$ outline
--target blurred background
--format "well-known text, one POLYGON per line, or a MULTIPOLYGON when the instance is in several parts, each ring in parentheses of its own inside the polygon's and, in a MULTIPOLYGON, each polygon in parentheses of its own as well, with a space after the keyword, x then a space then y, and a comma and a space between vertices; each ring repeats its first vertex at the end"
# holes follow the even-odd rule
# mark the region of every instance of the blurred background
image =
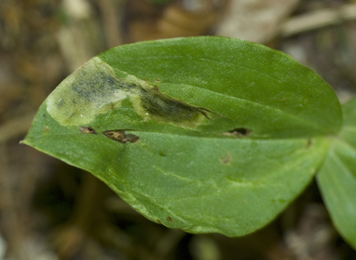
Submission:
POLYGON ((72 167, 19 143, 24 137, 39 106, 55 87, 68 75, 92 57, 107 49, 118 45, 153 39, 200 35, 219 35, 239 38, 264 44, 287 53, 304 65, 314 70, 335 89, 342 103, 353 97, 356 92, 356 0, 82 0, 0 0, 0 260, 118 259, 157 260, 169 259, 178 260, 222 260, 226 259, 259 260, 321 260, 356 259, 356 253, 343 240, 334 229, 317 188, 315 182, 271 224, 254 234, 240 238, 228 238, 219 234, 193 235, 150 222, 137 213, 103 184, 88 173, 72 167))

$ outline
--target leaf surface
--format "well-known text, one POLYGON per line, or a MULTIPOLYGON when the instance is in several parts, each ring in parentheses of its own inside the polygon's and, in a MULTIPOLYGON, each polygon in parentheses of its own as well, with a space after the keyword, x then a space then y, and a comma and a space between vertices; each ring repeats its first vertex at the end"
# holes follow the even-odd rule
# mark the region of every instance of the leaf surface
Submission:
POLYGON ((334 141, 324 164, 317 176, 318 184, 320 188, 328 210, 335 226, 340 233, 349 244, 356 250, 356 99, 355 99, 343 105, 343 110, 344 120, 343 127, 338 137, 334 141))
POLYGON ((138 211, 153 221, 161 223, 168 227, 177 228, 196 233, 217 232, 230 236, 239 236, 255 231, 273 220, 309 183, 327 153, 330 141, 328 136, 338 133, 341 122, 341 110, 337 99, 331 88, 314 73, 284 54, 260 45, 240 40, 218 37, 194 37, 146 42, 116 47, 95 57, 63 81, 41 106, 24 143, 73 165, 89 171, 102 180, 138 211))

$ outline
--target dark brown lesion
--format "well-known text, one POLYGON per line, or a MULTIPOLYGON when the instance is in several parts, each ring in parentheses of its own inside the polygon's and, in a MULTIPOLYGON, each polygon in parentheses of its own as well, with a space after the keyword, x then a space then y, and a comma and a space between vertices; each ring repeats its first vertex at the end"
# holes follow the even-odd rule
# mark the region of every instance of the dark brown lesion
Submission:
POLYGON ((245 137, 249 135, 252 131, 251 129, 245 128, 238 128, 225 132, 222 133, 223 135, 231 137, 245 137))
POLYGON ((97 134, 93 128, 89 126, 90 127, 80 126, 78 127, 80 132, 84 134, 97 134))
POLYGON ((104 135, 112 140, 119 142, 123 144, 128 143, 126 142, 134 143, 138 141, 139 139, 139 137, 135 135, 126 133, 125 130, 110 130, 102 132, 104 135))

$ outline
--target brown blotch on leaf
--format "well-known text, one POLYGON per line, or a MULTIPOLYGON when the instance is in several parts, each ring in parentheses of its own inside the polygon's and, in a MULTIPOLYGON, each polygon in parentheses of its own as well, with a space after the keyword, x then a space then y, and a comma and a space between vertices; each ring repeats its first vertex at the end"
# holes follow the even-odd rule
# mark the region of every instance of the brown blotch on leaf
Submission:
POLYGON ((103 132, 104 135, 113 140, 124 144, 128 142, 133 143, 137 142, 139 139, 139 137, 135 135, 131 134, 126 134, 125 130, 110 130, 103 132))
POLYGON ((221 158, 218 160, 224 164, 229 165, 231 163, 231 159, 232 159, 230 154, 228 152, 224 158, 221 158))
POLYGON ((158 218, 157 221, 159 224, 163 224, 162 223, 158 218))
POLYGON ((172 222, 172 219, 169 215, 166 219, 166 221, 172 222))
POLYGON ((45 126, 44 129, 47 133, 49 130, 48 126, 45 126))
POLYGON ((237 129, 233 129, 233 130, 222 133, 224 135, 234 137, 245 137, 249 135, 252 131, 252 130, 245 128, 235 128, 237 129))
POLYGON ((80 126, 78 127, 80 132, 86 134, 96 134, 95 130, 91 127, 90 126, 88 127, 80 126))

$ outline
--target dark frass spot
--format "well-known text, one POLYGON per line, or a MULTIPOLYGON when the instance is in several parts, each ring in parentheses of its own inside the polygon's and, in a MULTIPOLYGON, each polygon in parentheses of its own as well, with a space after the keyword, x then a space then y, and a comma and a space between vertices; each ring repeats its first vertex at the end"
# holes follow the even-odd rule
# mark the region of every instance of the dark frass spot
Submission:
POLYGON ((166 219, 166 221, 172 222, 172 219, 169 215, 166 219))
POLYGON ((185 122, 190 122, 199 121, 199 118, 202 116, 209 119, 209 110, 204 108, 193 106, 181 101, 164 95, 155 89, 150 91, 142 88, 141 91, 141 104, 143 108, 148 114, 152 116, 160 119, 163 121, 176 123, 185 122))
POLYGON ((123 144, 128 143, 126 142, 134 143, 138 141, 139 139, 139 137, 135 135, 131 134, 126 134, 125 130, 110 130, 103 132, 103 134, 112 140, 117 141, 123 144))
POLYGON ((159 90, 157 86, 158 85, 154 85, 152 89, 155 91, 159 92, 159 90))
POLYGON ((252 130, 245 128, 237 128, 235 129, 234 129, 230 131, 224 132, 223 135, 234 137, 245 137, 249 135, 252 131, 252 130))
POLYGON ((89 126, 90 127, 80 126, 78 127, 80 132, 84 134, 96 134, 95 130, 91 127, 89 126))
POLYGON ((307 141, 306 148, 308 149, 312 146, 313 142, 313 139, 311 138, 310 137, 307 141))
POLYGON ((159 156, 164 157, 166 157, 166 154, 163 152, 159 152, 159 156))

